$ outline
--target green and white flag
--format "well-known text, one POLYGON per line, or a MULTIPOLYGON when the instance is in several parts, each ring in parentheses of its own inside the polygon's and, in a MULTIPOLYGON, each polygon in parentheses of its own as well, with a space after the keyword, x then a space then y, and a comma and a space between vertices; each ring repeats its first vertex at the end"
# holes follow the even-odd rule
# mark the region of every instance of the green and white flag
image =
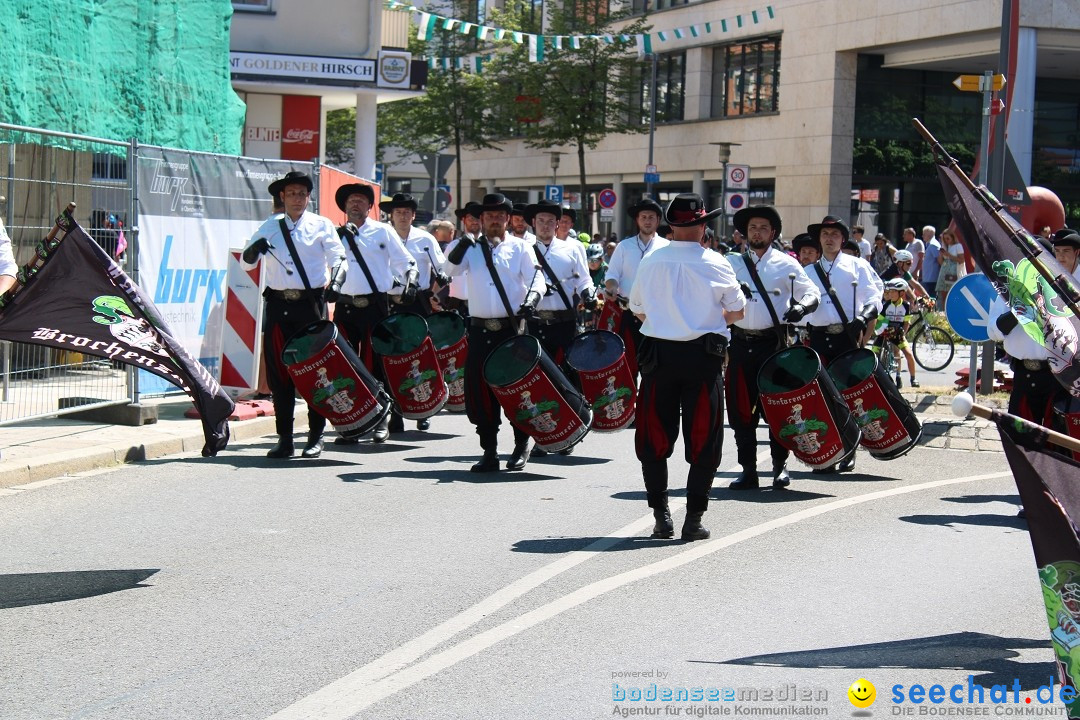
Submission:
POLYGON ((435 17, 429 13, 421 11, 418 23, 418 30, 417 39, 430 41, 433 36, 435 17))
POLYGON ((544 59, 544 37, 540 35, 527 34, 529 58, 529 62, 542 62, 544 59))
POLYGON ((685 37, 683 28, 674 28, 673 32, 676 39, 682 39, 685 37))
POLYGON ((700 36, 700 27, 696 25, 692 25, 690 28, 690 32, 692 36, 696 38, 700 36))
POLYGON ((581 36, 571 36, 569 40, 570 40, 570 45, 571 49, 578 50, 581 48, 581 36))
POLYGON ((524 41, 524 33, 516 31, 512 31, 511 34, 512 39, 515 43, 521 45, 524 41))
POLYGON ((459 34, 467 35, 477 26, 473 23, 469 22, 463 22, 459 29, 459 34))
POLYGON ((668 35, 666 31, 658 31, 656 34, 658 38, 661 42, 666 42, 668 39, 668 35))
POLYGON ((758 14, 756 10, 751 12, 752 18, 752 20, 754 24, 758 24, 759 22, 758 14))
POLYGON ((768 15, 770 19, 774 19, 774 11, 772 6, 767 6, 766 9, 768 15))
POLYGON ((652 51, 651 34, 636 34, 637 41, 638 53, 639 57, 646 55, 652 54, 653 50, 652 51))
POLYGON ((553 41, 553 48, 556 50, 563 50, 563 36, 554 36, 553 41))
POLYGON ((477 33, 477 38, 482 41, 487 40, 488 33, 493 29, 488 26, 480 26, 477 33))
POLYGON ((456 19, 450 18, 443 18, 442 29, 447 30, 453 30, 454 28, 460 21, 456 19))

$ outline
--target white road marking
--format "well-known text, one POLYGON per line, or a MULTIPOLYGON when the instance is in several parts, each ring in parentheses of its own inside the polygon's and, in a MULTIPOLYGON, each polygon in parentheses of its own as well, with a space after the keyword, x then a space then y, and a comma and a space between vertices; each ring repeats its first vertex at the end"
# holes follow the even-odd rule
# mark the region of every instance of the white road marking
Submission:
POLYGON ((1011 476, 1011 472, 1000 472, 930 482, 878 491, 825 503, 795 512, 710 541, 693 543, 684 550, 665 559, 597 581, 452 646, 412 666, 404 667, 437 637, 455 633, 474 622, 478 610, 490 601, 500 607, 555 574, 553 568, 567 562, 571 568, 596 553, 586 551, 602 544, 607 547, 617 542, 618 534, 648 525, 652 517, 642 518, 581 551, 582 557, 568 556, 525 577, 423 635, 272 715, 268 720, 346 720, 362 710, 402 690, 528 629, 600 596, 634 582, 681 567, 715 552, 774 530, 834 511, 873 501, 945 486, 1011 476))

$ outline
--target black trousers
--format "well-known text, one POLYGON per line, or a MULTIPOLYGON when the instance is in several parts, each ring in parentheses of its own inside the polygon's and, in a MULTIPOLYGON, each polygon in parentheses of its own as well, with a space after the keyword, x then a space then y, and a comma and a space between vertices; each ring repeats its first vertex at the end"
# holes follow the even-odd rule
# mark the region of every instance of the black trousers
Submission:
MULTIPOLYGON (((284 439, 291 439, 294 421, 295 386, 282 361, 282 352, 286 343, 291 337, 309 324, 324 318, 326 308, 323 300, 306 296, 296 301, 289 301, 271 296, 265 299, 263 343, 267 382, 272 393, 277 434, 284 439)), ((316 412, 309 402, 308 408, 309 434, 321 433, 325 429, 326 419, 316 412)))
MULTIPOLYGON (((487 384, 483 376, 484 364, 494 348, 504 341, 516 335, 516 320, 512 320, 513 324, 500 330, 492 331, 480 326, 470 324, 468 328, 468 341, 469 347, 465 369, 465 384, 466 412, 469 420, 475 427, 480 440, 481 447, 485 450, 495 450, 497 446, 497 436, 501 421, 502 410, 494 393, 487 384)), ((529 436, 514 425, 515 444, 524 444, 529 436)))
POLYGON ((655 352, 656 368, 643 373, 638 394, 635 448, 641 465, 650 508, 661 506, 667 502, 668 480, 667 460, 672 454, 681 424, 684 438, 685 458, 690 466, 687 479, 687 512, 703 512, 707 509, 709 496, 722 451, 724 411, 723 402, 723 357, 707 354, 701 343, 669 341, 645 338, 649 352, 655 352))
POLYGON ((1053 420, 1053 404, 1059 394, 1065 392, 1063 387, 1054 377, 1048 366, 1044 365, 1040 370, 1027 370, 1021 360, 1013 360, 1011 364, 1014 373, 1013 386, 1008 405, 1008 412, 1046 427, 1051 427, 1053 420))
POLYGON ((430 290, 418 290, 415 300, 411 303, 400 304, 391 300, 390 305, 390 311, 394 314, 406 312, 411 312, 426 317, 431 314, 431 308, 430 301, 432 294, 430 290))
MULTIPOLYGON (((728 421, 734 431, 739 465, 748 470, 756 467, 757 447, 756 430, 763 415, 761 411, 757 375, 764 362, 778 350, 778 337, 774 334, 766 336, 745 336, 732 329, 733 336, 729 348, 729 362, 725 380, 725 393, 728 421)), ((770 428, 769 437, 770 451, 774 471, 788 460, 789 451, 778 443, 770 428)))
POLYGON ((371 342, 371 330, 389 315, 388 300, 385 294, 377 293, 368 306, 361 308, 351 304, 340 303, 335 306, 334 322, 338 329, 374 376, 385 384, 385 378, 380 355, 375 352, 371 342))
POLYGON ((537 338, 545 352, 573 383, 577 386, 576 374, 569 367, 566 362, 570 344, 577 336, 577 324, 575 319, 545 323, 537 319, 531 319, 528 324, 529 334, 537 338))
POLYGON ((854 332, 848 325, 843 332, 835 334, 826 333, 825 328, 811 327, 809 331, 809 346, 821 356, 824 368, 828 366, 834 359, 843 353, 858 348, 858 344, 854 338, 854 332))

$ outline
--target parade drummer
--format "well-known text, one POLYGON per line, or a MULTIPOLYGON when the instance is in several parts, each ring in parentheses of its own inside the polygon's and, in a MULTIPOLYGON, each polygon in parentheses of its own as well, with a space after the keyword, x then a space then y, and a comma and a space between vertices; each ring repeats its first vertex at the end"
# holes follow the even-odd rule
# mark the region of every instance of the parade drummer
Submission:
MULTIPOLYGON (((455 212, 463 230, 444 250, 447 255, 451 252, 462 236, 466 236, 471 240, 475 241, 481 233, 479 213, 479 203, 470 200, 462 208, 458 208, 455 212)), ((463 275, 450 283, 449 296, 445 304, 445 308, 456 312, 464 318, 468 317, 467 281, 463 275)))
POLYGON ((637 266, 629 305, 642 321, 643 346, 640 355, 641 383, 638 396, 635 448, 640 461, 649 504, 656 520, 652 538, 672 538, 674 529, 668 504, 668 462, 679 434, 680 414, 684 435, 685 457, 690 466, 687 479, 687 513, 680 537, 686 541, 706 539, 710 533, 701 523, 721 454, 723 427, 723 368, 730 323, 742 318, 745 299, 728 259, 700 246, 706 223, 724 210, 706 211, 702 198, 696 194, 679 194, 669 204, 664 218, 674 231, 671 243, 654 249, 637 266))
MULTIPOLYGON (((282 361, 282 353, 287 340, 309 324, 326 318, 325 287, 337 293, 345 279, 347 265, 343 246, 332 221, 307 210, 313 182, 306 173, 292 171, 269 185, 269 192, 283 201, 285 212, 267 219, 254 234, 252 243, 242 252, 245 269, 254 268, 266 253, 274 259, 263 263, 265 309, 263 329, 263 351, 266 361, 267 380, 272 393, 278 442, 266 455, 271 458, 288 458, 294 455, 293 430, 295 399, 295 386, 282 361)), ((322 436, 327 421, 308 403, 309 432, 302 457, 313 458, 320 456, 323 447, 322 436)))
POLYGON ((1065 270, 1073 276, 1074 281, 1080 283, 1080 263, 1078 259, 1080 255, 1080 234, 1075 230, 1066 227, 1059 230, 1053 234, 1051 241, 1055 257, 1065 270))
MULTIPOLYGON (((586 259, 584 244, 573 240, 558 240, 555 235, 561 212, 561 206, 545 199, 526 207, 524 219, 535 230, 536 242, 532 247, 536 260, 545 275, 548 291, 538 305, 536 316, 529 320, 529 332, 538 339, 548 356, 572 378, 575 374, 567 370, 565 361, 570 345, 578 333, 576 296, 587 307, 594 307, 596 298, 586 259)), ((559 452, 569 456, 573 451, 573 445, 559 452)), ((532 454, 541 456, 545 452, 537 447, 532 454)))
MULTIPOLYGON (((348 342, 376 378, 386 382, 380 357, 375 352, 370 341, 373 328, 389 315, 388 292, 397 284, 416 289, 416 262, 395 237, 390 226, 369 218, 368 213, 374 202, 374 190, 370 185, 355 183, 341 186, 335 193, 335 202, 347 217, 347 224, 337 229, 345 248, 349 269, 340 293, 327 291, 326 300, 335 303, 334 322, 348 342)), ((389 433, 390 414, 386 414, 372 434, 372 440, 377 443, 385 442, 389 433)), ((356 444, 360 438, 337 437, 334 444, 356 444)))
POLYGON ((636 355, 641 339, 641 323, 627 307, 627 301, 631 295, 640 263, 649 252, 667 245, 669 241, 655 234, 665 210, 652 198, 645 198, 629 208, 628 213, 636 221, 638 233, 619 242, 609 260, 605 281, 605 302, 619 302, 623 315, 619 330, 626 346, 627 359, 635 376, 638 371, 636 355))
MULTIPOLYGON (((759 485, 756 463, 757 449, 756 429, 762 416, 757 379, 760 368, 771 355, 790 344, 789 326, 799 322, 819 305, 820 293, 797 260, 772 245, 781 230, 781 217, 772 206, 753 206, 738 211, 732 220, 735 226, 747 239, 748 252, 741 254, 731 253, 727 257, 748 300, 743 317, 731 325, 730 361, 725 381, 725 392, 728 420, 734 432, 742 474, 728 486, 734 490, 756 489, 759 485)), ((790 476, 785 466, 790 452, 779 443, 770 428, 769 437, 774 487, 781 488, 790 485, 790 476)))
POLYGON ((379 209, 390 216, 394 235, 414 259, 418 273, 418 290, 411 301, 404 285, 393 288, 389 294, 392 312, 412 312, 425 317, 431 314, 432 285, 433 279, 441 284, 443 279, 449 282, 449 278, 443 278, 441 269, 445 259, 437 240, 425 230, 412 226, 418 206, 414 196, 404 193, 397 193, 389 200, 380 202, 379 209))
POLYGON ((527 207, 527 203, 513 203, 513 208, 510 215, 509 225, 507 229, 507 235, 510 237, 520 239, 530 243, 535 242, 536 238, 534 234, 529 229, 529 224, 525 216, 525 212, 527 207))
MULTIPOLYGON (((474 472, 491 472, 499 469, 497 438, 501 421, 498 401, 482 375, 484 363, 494 348, 502 342, 517 335, 520 320, 533 314, 546 289, 543 274, 537 270, 530 243, 509 236, 506 230, 512 205, 500 192, 485 195, 479 207, 483 235, 475 240, 464 235, 447 257, 446 271, 453 278, 465 277, 469 300, 470 322, 468 332, 469 351, 466 363, 465 388, 467 416, 476 429, 484 456, 470 469, 474 472)), ((506 467, 512 471, 525 468, 530 450, 529 436, 514 426, 515 445, 506 467)))
POLYGON ((556 232, 556 237, 561 240, 569 239, 574 240, 578 240, 578 234, 574 228, 576 221, 576 210, 564 207, 559 222, 558 228, 556 232))
POLYGON ((808 233, 801 233, 792 240, 792 250, 796 255, 799 263, 804 268, 816 262, 821 257, 821 247, 819 242, 808 233))
MULTIPOLYGON (((822 247, 822 256, 818 261, 805 269, 810 279, 819 289, 821 300, 816 310, 806 316, 810 347, 820 356, 825 368, 840 354, 861 347, 861 338, 881 310, 884 287, 882 280, 867 261, 841 252, 842 245, 850 236, 848 227, 836 216, 826 216, 821 223, 809 225, 806 230, 822 247)), ((855 457, 853 452, 850 459, 836 466, 814 469, 815 473, 845 472, 854 469, 855 457)))

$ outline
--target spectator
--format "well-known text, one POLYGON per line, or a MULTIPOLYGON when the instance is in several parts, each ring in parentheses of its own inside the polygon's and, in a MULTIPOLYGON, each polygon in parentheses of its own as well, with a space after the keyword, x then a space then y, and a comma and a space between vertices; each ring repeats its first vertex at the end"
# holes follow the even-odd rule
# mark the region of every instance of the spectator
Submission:
POLYGON ((902 230, 902 238, 896 245, 897 249, 902 249, 910 251, 908 246, 915 240, 916 234, 914 228, 909 227, 902 230))
POLYGON ((611 257, 617 247, 618 243, 614 241, 609 241, 604 248, 604 254, 605 262, 610 262, 611 257))
POLYGON ((912 276, 916 279, 920 279, 925 251, 925 245, 921 239, 916 235, 914 230, 909 228, 905 232, 905 236, 908 242, 904 249, 911 253, 913 259, 911 271, 912 276), (907 239, 907 234, 910 229, 911 237, 907 239))
POLYGON ((732 236, 732 248, 731 252, 740 253, 747 252, 748 250, 745 238, 738 230, 734 230, 732 236))
POLYGON ((940 266, 939 257, 942 245, 936 236, 936 230, 934 226, 927 225, 922 228, 922 232, 924 244, 924 253, 920 281, 930 296, 934 297, 936 292, 935 288, 939 275, 940 266))
POLYGON ((893 259, 897 250, 893 245, 889 243, 888 239, 883 233, 879 233, 875 236, 874 243, 874 247, 872 251, 870 261, 872 266, 879 276, 890 268, 893 264, 893 259))
POLYGON ((428 232, 432 234, 440 244, 440 248, 445 252, 447 244, 454 238, 455 226, 451 223, 444 220, 437 220, 430 223, 428 227, 428 232))
POLYGON ((864 238, 865 230, 862 225, 853 225, 852 232, 853 239, 858 245, 861 258, 870 262, 872 251, 872 247, 869 241, 864 238))
POLYGON ((963 277, 966 273, 966 269, 963 246, 953 231, 946 229, 941 236, 942 246, 938 255, 938 260, 940 273, 937 278, 936 289, 938 308, 943 309, 949 291, 959 278, 963 277))
POLYGON ((1050 226, 1043 226, 1039 233, 1042 238, 1047 239, 1051 239, 1052 234, 1050 226))

